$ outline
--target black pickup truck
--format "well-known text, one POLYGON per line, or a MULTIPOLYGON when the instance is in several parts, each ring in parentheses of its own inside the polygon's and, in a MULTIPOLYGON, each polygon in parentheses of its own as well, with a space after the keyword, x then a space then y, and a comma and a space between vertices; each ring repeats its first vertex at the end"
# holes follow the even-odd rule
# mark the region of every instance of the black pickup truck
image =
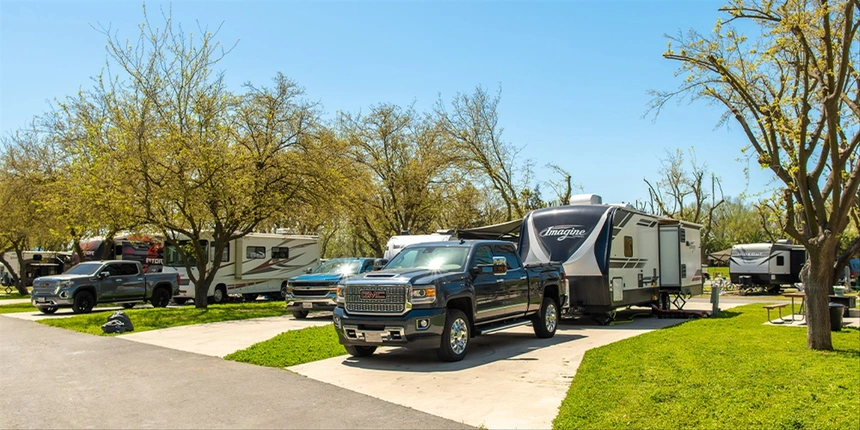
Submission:
POLYGON ((513 244, 505 241, 460 241, 420 243, 406 247, 381 270, 349 278, 337 287, 337 305, 333 319, 340 342, 352 356, 369 356, 380 346, 401 346, 418 349, 435 349, 441 361, 458 361, 464 359, 471 338, 477 335, 531 323, 537 336, 543 338, 554 337, 560 314, 560 307, 568 302, 568 287, 561 264, 551 263, 524 266, 513 244))

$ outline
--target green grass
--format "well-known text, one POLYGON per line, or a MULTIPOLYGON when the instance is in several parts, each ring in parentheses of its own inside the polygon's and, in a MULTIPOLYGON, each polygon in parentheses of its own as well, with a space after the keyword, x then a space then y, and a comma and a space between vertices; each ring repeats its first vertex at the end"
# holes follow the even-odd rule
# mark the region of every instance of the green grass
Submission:
POLYGON ((708 272, 711 279, 715 279, 718 274, 722 275, 724 279, 729 279, 729 267, 724 267, 708 266, 708 272))
POLYGON ((15 290, 14 292, 7 294, 6 295, 5 291, 0 292, 0 301, 4 300, 19 299, 25 299, 30 297, 28 296, 22 295, 15 290))
POLYGON ((235 352, 224 357, 229 360, 254 364, 262 366, 282 368, 338 356, 346 354, 344 347, 339 344, 337 335, 332 325, 327 325, 284 332, 273 338, 253 345, 246 349, 235 352))
MULTIPOLYGON (((133 323, 135 332, 140 332, 179 326, 216 322, 288 315, 285 302, 271 302, 244 303, 217 305, 209 305, 208 309, 198 309, 193 307, 171 308, 149 308, 125 310, 133 323)), ((66 318, 50 318, 37 321, 43 324, 96 335, 109 335, 102 332, 101 325, 106 322, 110 312, 89 313, 66 318)))
POLYGON ((806 348, 807 331, 802 328, 763 325, 767 312, 756 303, 725 312, 725 317, 695 320, 676 326, 648 333, 587 352, 553 423, 555 429, 609 428, 661 429, 668 428, 707 428, 830 429, 855 428, 860 418, 860 332, 854 328, 832 333, 833 351, 812 351, 806 348))
POLYGON ((25 312, 31 311, 35 312, 39 311, 33 306, 29 303, 20 303, 18 304, 14 304, 0 305, 0 314, 10 313, 25 312))

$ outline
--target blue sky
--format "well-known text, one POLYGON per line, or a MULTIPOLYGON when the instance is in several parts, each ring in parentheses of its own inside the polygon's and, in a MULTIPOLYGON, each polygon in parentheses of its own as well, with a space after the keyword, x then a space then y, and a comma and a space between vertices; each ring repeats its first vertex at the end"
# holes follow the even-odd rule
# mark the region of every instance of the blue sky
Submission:
MULTIPOLYGON (((710 32, 725 1, 683 0, 598 0, 554 2, 404 2, 180 1, 172 3, 173 18, 187 30, 197 32, 197 22, 212 29, 222 26, 217 38, 226 45, 239 44, 221 64, 230 88, 238 89, 246 81, 264 85, 279 71, 306 87, 307 97, 320 102, 329 116, 339 111, 355 111, 384 101, 428 110, 439 96, 448 101, 457 92, 471 92, 476 85, 502 89, 500 119, 506 140, 524 148, 521 154, 534 162, 538 181, 552 178, 544 165, 553 162, 570 171, 587 192, 602 195, 605 202, 630 202, 648 197, 643 179, 657 180, 660 162, 668 150, 695 148, 697 159, 708 162, 709 170, 721 177, 725 194, 755 193, 775 186, 769 173, 751 164, 749 184, 743 173, 747 161, 737 161, 746 142, 737 127, 716 127, 721 111, 702 103, 671 105, 655 120, 645 116, 650 89, 673 90, 681 80, 672 76, 676 65, 660 57, 667 47, 663 34, 691 28, 710 32)), ((90 78, 98 73, 105 62, 105 37, 91 27, 108 24, 122 36, 134 38, 142 16, 140 1, 1 1, 0 11, 0 130, 4 135, 26 124, 31 117, 49 110, 51 101, 90 86, 90 78)), ((146 2, 152 22, 159 23, 158 9, 171 3, 146 2)))

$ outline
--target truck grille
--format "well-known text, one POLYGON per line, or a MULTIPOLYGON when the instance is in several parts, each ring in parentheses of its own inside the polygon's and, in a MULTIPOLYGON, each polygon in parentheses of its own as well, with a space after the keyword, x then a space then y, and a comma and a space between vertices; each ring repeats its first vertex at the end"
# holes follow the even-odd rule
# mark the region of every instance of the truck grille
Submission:
POLYGON ((33 293, 53 293, 56 287, 57 282, 38 282, 34 283, 33 288, 33 293))
POLYGON ((330 292, 329 288, 322 288, 320 289, 293 289, 292 292, 293 295, 299 297, 299 296, 303 297, 308 296, 308 297, 315 296, 327 296, 330 292))
POLYGON ((408 299, 408 286, 390 286, 368 285, 352 285, 346 287, 344 298, 346 311, 351 313, 360 314, 374 314, 401 315, 406 312, 408 299))
POLYGON ((289 284, 293 289, 292 294, 297 297, 318 297, 327 295, 335 288, 336 284, 328 282, 323 283, 319 282, 295 282, 289 284))

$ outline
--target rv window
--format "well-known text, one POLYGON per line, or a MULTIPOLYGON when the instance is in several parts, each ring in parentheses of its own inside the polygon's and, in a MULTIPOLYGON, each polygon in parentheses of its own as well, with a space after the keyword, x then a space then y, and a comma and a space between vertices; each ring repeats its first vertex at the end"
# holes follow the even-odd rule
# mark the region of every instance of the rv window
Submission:
POLYGON ((512 246, 495 245, 493 250, 495 256, 501 256, 506 258, 508 270, 515 270, 520 268, 519 260, 512 246))
POLYGON ((776 258, 776 262, 777 266, 784 266, 785 261, 784 260, 784 256, 777 256, 776 258))
POLYGON ((272 247, 272 258, 275 259, 275 258, 280 259, 288 259, 289 257, 289 248, 285 247, 272 247))
MULTIPOLYGON (((229 251, 230 247, 229 243, 227 243, 223 251, 221 259, 221 262, 228 262, 230 258, 230 255, 229 251)), ((210 260, 214 262, 215 260, 215 254, 214 256, 215 251, 214 244, 213 246, 210 250, 210 260)))
POLYGON ((624 256, 630 258, 628 257, 633 257, 633 238, 630 236, 624 236, 624 256))
POLYGON ((246 259, 266 259, 266 252, 265 247, 253 246, 247 246, 246 249, 246 259))

